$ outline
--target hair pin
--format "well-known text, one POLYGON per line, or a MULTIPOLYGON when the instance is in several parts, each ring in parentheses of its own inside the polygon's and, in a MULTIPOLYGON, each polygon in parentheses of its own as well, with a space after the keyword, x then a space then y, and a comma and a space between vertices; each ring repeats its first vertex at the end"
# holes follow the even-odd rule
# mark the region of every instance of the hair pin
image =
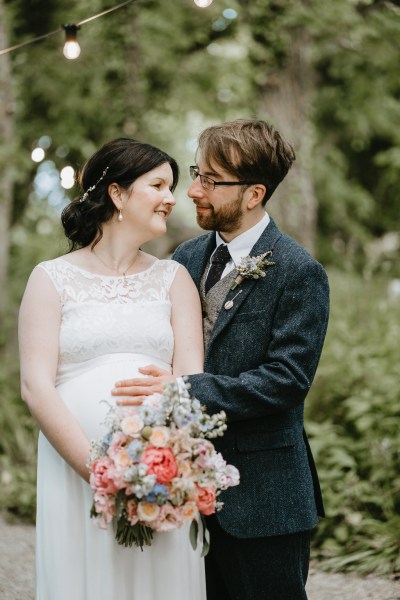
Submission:
POLYGON ((109 168, 109 166, 107 166, 103 172, 101 176, 96 182, 94 185, 89 187, 84 193, 80 199, 80 202, 84 202, 87 198, 90 192, 92 192, 96 187, 104 178, 109 168))

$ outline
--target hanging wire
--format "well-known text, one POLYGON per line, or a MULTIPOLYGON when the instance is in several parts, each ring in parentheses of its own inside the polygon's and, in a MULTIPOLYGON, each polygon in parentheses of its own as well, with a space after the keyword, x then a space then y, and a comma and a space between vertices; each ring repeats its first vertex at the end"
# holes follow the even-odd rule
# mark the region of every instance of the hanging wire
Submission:
MULTIPOLYGON (((63 25, 62 27, 32 39, 2 50, 0 50, 0 56, 4 55, 8 53, 39 41, 53 35, 64 31, 63 25)), ((76 23, 78 27, 91 21, 121 8, 129 4, 139 0, 127 0, 120 4, 88 18, 76 23)))

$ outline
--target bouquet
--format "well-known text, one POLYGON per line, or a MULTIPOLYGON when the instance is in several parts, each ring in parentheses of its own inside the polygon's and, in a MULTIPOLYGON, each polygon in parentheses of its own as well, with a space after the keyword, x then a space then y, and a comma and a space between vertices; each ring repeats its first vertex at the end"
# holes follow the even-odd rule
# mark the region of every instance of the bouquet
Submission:
POLYGON ((222 508, 223 503, 217 499, 221 491, 239 483, 239 473, 235 466, 227 464, 220 453, 216 451, 210 439, 223 435, 226 428, 226 414, 222 411, 212 416, 208 415, 199 400, 190 396, 187 383, 183 390, 176 382, 165 386, 163 393, 149 396, 140 407, 110 408, 106 421, 109 431, 103 438, 92 443, 88 466, 90 470, 90 484, 94 494, 91 516, 101 528, 107 528, 114 519, 116 523, 116 540, 124 546, 139 546, 150 545, 154 532, 167 532, 182 526, 185 521, 191 520, 190 538, 194 549, 199 537, 203 543, 203 556, 208 552, 209 540, 203 517, 222 508))

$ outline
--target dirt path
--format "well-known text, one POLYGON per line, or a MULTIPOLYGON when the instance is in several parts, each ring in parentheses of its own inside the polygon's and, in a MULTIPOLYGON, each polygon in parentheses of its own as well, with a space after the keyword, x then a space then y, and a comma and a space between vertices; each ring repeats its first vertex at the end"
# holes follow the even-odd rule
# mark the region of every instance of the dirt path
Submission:
MULTIPOLYGON (((34 527, 20 524, 12 525, 6 523, 0 515, 0 600, 34 600, 34 527)), ((400 600, 400 582, 394 582, 383 578, 373 577, 360 578, 356 576, 322 572, 318 568, 312 567, 307 588, 309 600, 400 600)))

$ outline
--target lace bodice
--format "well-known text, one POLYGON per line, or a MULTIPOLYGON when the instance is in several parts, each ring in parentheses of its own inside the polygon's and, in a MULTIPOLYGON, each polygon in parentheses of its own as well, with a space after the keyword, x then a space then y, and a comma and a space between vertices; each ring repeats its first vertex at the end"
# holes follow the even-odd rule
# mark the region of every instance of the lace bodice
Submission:
POLYGON ((115 353, 133 353, 149 355, 170 365, 172 361, 174 342, 170 320, 171 310, 169 291, 179 264, 170 260, 157 260, 145 271, 124 277, 106 276, 91 273, 73 265, 63 258, 57 258, 39 264, 49 276, 59 295, 61 304, 60 349, 59 366, 86 361, 98 357, 115 353))

